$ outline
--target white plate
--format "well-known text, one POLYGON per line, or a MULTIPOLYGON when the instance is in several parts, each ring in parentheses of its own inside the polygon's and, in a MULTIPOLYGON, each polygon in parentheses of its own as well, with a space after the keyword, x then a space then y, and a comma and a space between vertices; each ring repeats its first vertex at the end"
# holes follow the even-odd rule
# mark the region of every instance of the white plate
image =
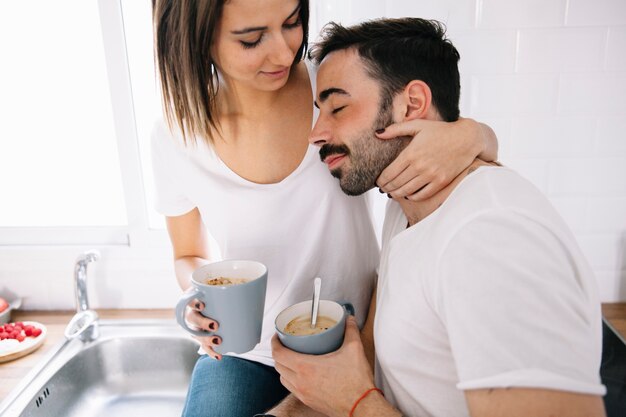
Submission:
POLYGON ((41 346, 45 339, 47 332, 46 328, 42 323, 31 321, 23 321, 24 325, 31 325, 41 329, 42 331, 40 335, 36 337, 26 337, 21 343, 13 339, 0 340, 0 363, 7 362, 29 354, 41 346))

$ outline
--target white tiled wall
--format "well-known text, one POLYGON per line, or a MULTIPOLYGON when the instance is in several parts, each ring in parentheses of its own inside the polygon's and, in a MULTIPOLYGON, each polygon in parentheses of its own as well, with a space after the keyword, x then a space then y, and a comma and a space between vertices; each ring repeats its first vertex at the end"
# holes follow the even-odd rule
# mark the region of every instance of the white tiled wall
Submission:
POLYGON ((519 171, 545 192, 569 224, 596 273, 603 302, 626 301, 626 0, 312 0, 312 31, 316 32, 326 22, 333 20, 348 24, 372 18, 410 16, 441 20, 447 24, 449 36, 461 54, 462 93, 461 104, 462 115, 485 122, 495 130, 500 142, 500 160, 519 171))

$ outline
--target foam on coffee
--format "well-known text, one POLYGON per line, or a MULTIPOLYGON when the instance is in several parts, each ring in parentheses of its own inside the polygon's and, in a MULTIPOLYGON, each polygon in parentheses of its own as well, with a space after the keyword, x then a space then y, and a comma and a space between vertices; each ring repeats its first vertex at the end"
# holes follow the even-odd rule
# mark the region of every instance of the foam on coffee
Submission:
POLYGON ((301 336, 318 334, 327 330, 337 324, 337 321, 331 318, 324 316, 318 316, 315 327, 311 329, 311 315, 306 316, 300 316, 293 319, 284 327, 284 332, 291 335, 301 336))
POLYGON ((227 286, 238 285, 246 283, 250 281, 249 279, 239 278, 217 277, 213 278, 210 278, 205 281, 205 285, 218 286, 227 286))

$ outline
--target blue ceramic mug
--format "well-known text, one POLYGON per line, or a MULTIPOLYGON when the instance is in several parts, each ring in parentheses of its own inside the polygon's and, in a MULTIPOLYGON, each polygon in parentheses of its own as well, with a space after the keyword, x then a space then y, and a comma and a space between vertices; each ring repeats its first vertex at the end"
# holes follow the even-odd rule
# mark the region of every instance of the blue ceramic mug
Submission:
POLYGON ((299 318, 308 318, 310 321, 312 306, 312 301, 308 300, 288 307, 278 314, 275 320, 275 326, 279 339, 283 345, 297 352, 316 355, 329 353, 335 351, 342 345, 345 331, 345 322, 348 314, 354 315, 354 307, 349 303, 340 303, 328 300, 320 300, 319 304, 318 317, 324 316, 336 321, 336 324, 320 333, 309 335, 295 335, 285 332, 285 328, 290 321, 299 318))
POLYGON ((194 335, 203 337, 215 335, 222 337, 222 343, 212 348, 219 353, 242 353, 250 351, 260 342, 262 327, 268 272, 266 266, 260 262, 245 260, 225 260, 204 265, 193 272, 191 282, 192 286, 185 292, 176 305, 176 318, 179 325, 188 332, 194 335), (205 307, 201 314, 218 322, 219 326, 217 332, 201 331, 190 327, 185 319, 185 311, 187 306, 194 298, 203 302, 205 307), (207 283, 221 277, 227 278, 234 282, 245 280, 245 282, 232 285, 211 285, 207 283))

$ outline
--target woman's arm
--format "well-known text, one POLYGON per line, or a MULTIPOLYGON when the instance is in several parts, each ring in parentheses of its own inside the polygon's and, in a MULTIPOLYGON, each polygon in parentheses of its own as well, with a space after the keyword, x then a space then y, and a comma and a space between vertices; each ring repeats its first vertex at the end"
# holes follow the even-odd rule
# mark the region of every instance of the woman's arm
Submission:
MULTIPOLYGON (((175 272, 180 287, 184 290, 190 287, 192 274, 194 270, 209 262, 210 256, 207 233, 204 227, 199 210, 196 208, 184 215, 172 217, 166 217, 166 222, 169 235, 173 247, 175 272)), ((199 329, 213 332, 218 329, 219 323, 200 314, 204 307, 203 302, 194 299, 188 306, 185 316, 187 322, 199 329)), ((221 343, 219 336, 210 336, 206 337, 196 337, 207 354, 216 359, 221 359, 221 355, 215 352, 212 347, 221 343)))
POLYGON ((404 136, 413 137, 412 141, 388 167, 382 172, 377 181, 379 188, 394 198, 405 198, 415 201, 421 201, 429 198, 445 187, 477 157, 489 162, 497 159, 498 142, 494 132, 490 127, 470 119, 462 118, 457 121, 451 122, 417 119, 394 124, 386 128, 384 132, 377 133, 378 139, 391 139, 404 136))
POLYGON ((185 290, 190 287, 190 282, 193 271, 199 267, 209 262, 210 256, 208 245, 208 238, 198 209, 196 208, 183 215, 172 217, 166 217, 166 223, 168 232, 173 249, 175 271, 178 282, 181 288, 185 290))

